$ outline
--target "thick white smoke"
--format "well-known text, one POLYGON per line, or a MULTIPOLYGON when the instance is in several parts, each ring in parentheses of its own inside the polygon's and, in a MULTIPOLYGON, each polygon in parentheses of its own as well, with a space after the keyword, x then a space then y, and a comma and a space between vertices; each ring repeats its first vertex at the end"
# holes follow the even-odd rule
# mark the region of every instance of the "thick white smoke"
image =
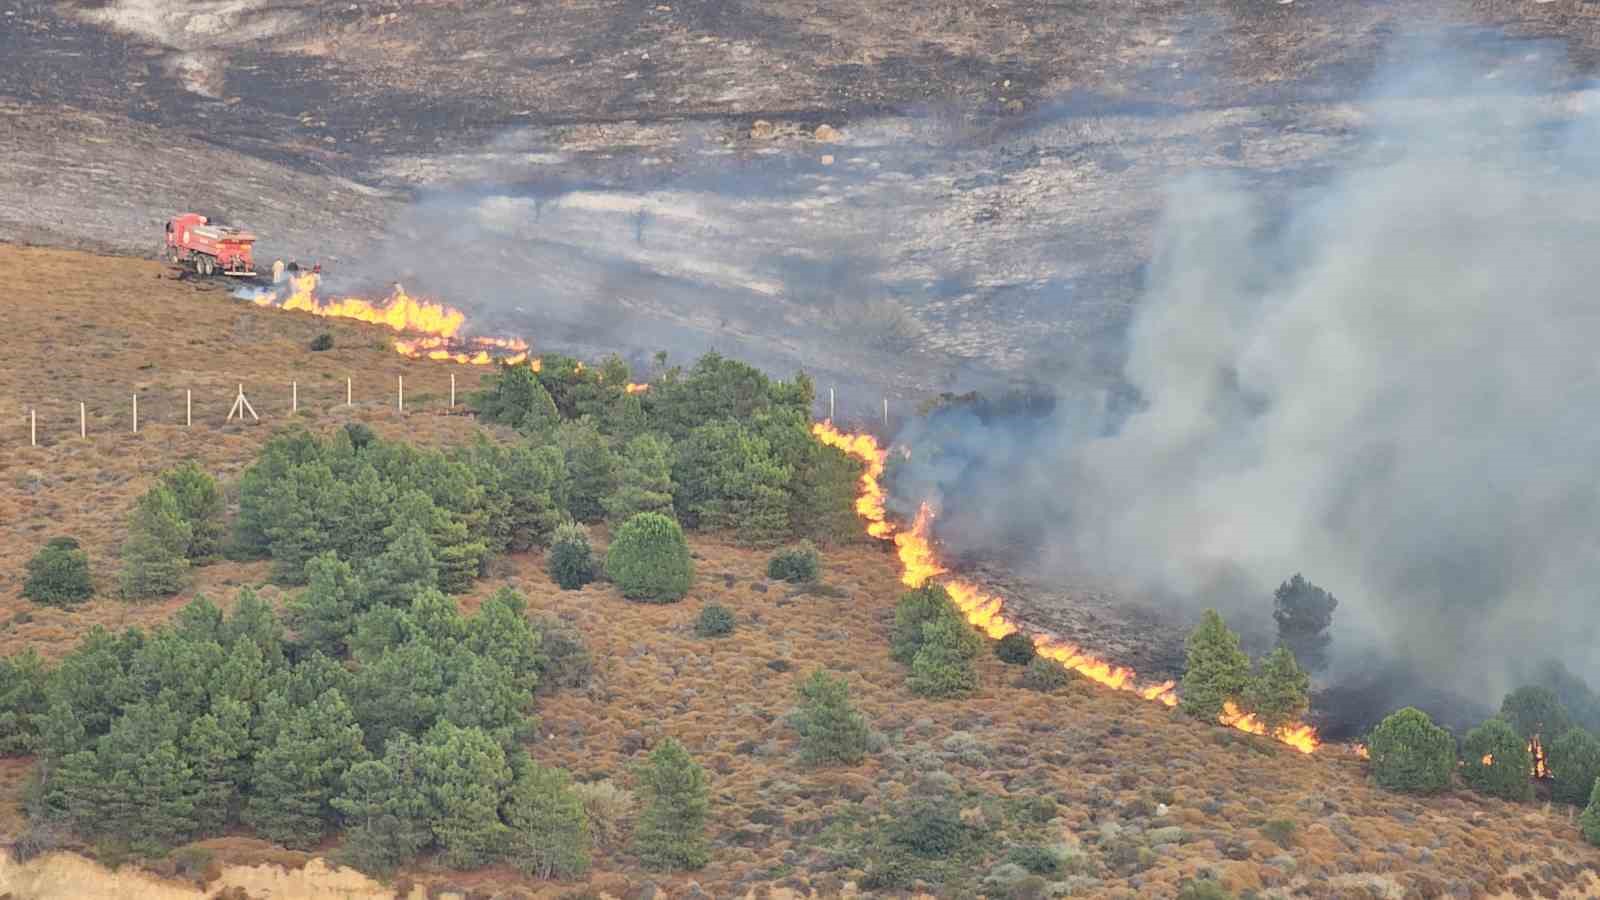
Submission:
POLYGON ((1026 530, 1040 536, 1045 563, 1060 571, 1095 574, 1127 590, 1222 606, 1268 627, 1272 588, 1299 571, 1339 596, 1334 649, 1347 660, 1375 649, 1409 660, 1470 696, 1494 702, 1521 659, 1554 655, 1595 681, 1600 517, 1600 184, 1593 140, 1600 98, 1568 94, 1563 104, 1507 89, 1461 96, 1488 72, 1432 70, 1397 80, 1366 111, 1373 139, 1362 157, 1316 187, 1269 199, 1238 182, 1193 176, 1171 190, 1147 291, 1129 331, 1125 378, 1142 398, 1135 412, 1111 426, 1081 397, 1027 430, 972 422, 957 441, 986 455, 955 478, 938 471, 908 472, 907 483, 942 487, 947 508, 981 507, 951 526, 950 541, 978 546, 1026 530))

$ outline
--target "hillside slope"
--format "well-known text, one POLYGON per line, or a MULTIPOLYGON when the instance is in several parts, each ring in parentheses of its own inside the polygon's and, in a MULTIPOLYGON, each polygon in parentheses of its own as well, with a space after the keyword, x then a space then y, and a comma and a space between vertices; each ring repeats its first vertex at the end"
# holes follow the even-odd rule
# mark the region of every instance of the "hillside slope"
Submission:
MULTIPOLYGON (((699 576, 688 600, 668 607, 627 603, 608 584, 562 593, 547 579, 538 553, 507 557, 460 602, 469 611, 497 587, 512 584, 528 596, 531 612, 552 614, 577 626, 597 663, 587 688, 560 690, 542 701, 534 759, 586 776, 621 777, 658 739, 675 736, 706 766, 712 785, 712 863, 691 877, 664 878, 643 872, 625 851, 601 852, 588 886, 608 896, 636 896, 650 882, 673 896, 742 897, 763 883, 835 897, 862 878, 860 848, 904 802, 930 790, 955 791, 967 820, 985 829, 992 843, 1058 843, 1077 848, 1073 873, 1055 876, 1077 896, 1171 897, 1183 879, 1206 873, 1261 896, 1600 896, 1600 856, 1582 843, 1566 808, 1508 804, 1463 792, 1423 801, 1377 791, 1359 759, 1333 745, 1308 758, 1280 744, 1196 723, 1173 711, 1079 681, 1053 696, 1015 686, 1016 672, 987 653, 980 661, 981 689, 967 700, 931 701, 913 696, 887 650, 899 573, 882 546, 866 543, 826 553, 821 590, 797 590, 765 578, 765 556, 711 537, 694 540, 699 576), (883 737, 884 748, 856 768, 813 770, 799 766, 789 713, 797 681, 817 665, 848 673, 858 705, 883 737), (698 639, 692 623, 702 604, 715 601, 734 609, 739 627, 729 639, 698 639)), ((385 435, 440 445, 469 439, 475 424, 444 409, 451 370, 464 393, 474 370, 404 360, 388 350, 382 331, 250 307, 213 290, 158 278, 155 264, 0 246, 0 264, 18 344, 0 365, 0 398, 8 424, 0 433, 0 536, 9 560, 0 572, 0 650, 60 656, 91 625, 154 625, 201 591, 227 607, 237 586, 263 584, 264 565, 222 563, 202 569, 195 589, 167 602, 135 606, 110 597, 114 558, 131 502, 163 467, 192 458, 226 481, 241 469, 275 426, 288 423, 290 381, 299 381, 300 418, 315 430, 358 419, 385 435), (19 597, 23 560, 60 532, 82 539, 105 595, 72 612, 38 608, 19 597), (228 404, 242 383, 262 417, 261 424, 223 424, 228 404), (25 411, 38 409, 41 447, 28 447, 25 411), (324 330, 335 335, 335 349, 311 354, 304 346, 324 330), (195 391, 195 426, 182 427, 184 390, 195 391), (394 409, 394 381, 405 376, 408 410, 394 409), (79 401, 89 409, 89 439, 76 436, 79 401), (131 433, 131 396, 141 393, 140 433, 131 433), (345 375, 355 379, 357 405, 343 407, 345 375)), ((508 869, 466 873, 419 870, 410 879, 498 896, 560 896, 574 887, 522 881, 508 869)), ((204 842, 219 861, 303 863, 241 837, 204 842)), ((987 863, 954 883, 998 897, 1015 874, 987 863)), ((24 763, 5 762, 6 830, 19 829, 24 763)))

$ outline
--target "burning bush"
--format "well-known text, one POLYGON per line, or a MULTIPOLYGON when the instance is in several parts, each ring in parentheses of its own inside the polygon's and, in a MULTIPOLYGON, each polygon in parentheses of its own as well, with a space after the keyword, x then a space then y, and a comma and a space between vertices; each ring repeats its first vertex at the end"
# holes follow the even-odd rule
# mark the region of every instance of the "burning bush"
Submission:
POLYGON ((712 603, 704 606, 695 624, 695 633, 701 637, 719 637, 731 634, 735 627, 735 618, 732 612, 722 605, 712 603))
POLYGON ((49 541, 26 565, 27 578, 21 591, 24 597, 38 603, 53 606, 68 606, 88 599, 93 593, 87 554, 73 537, 58 537, 49 541))
POLYGON ((1454 740, 1448 732, 1434 724, 1426 714, 1412 707, 1407 707, 1388 716, 1375 728, 1367 744, 1374 778, 1381 787, 1401 792, 1425 794, 1442 791, 1449 786, 1456 759, 1454 740))
POLYGON ((692 565, 683 532, 676 521, 656 513, 641 513, 626 521, 617 532, 608 550, 606 564, 607 574, 619 587, 625 597, 650 602, 664 603, 679 600, 687 593, 692 579, 692 565))
POLYGON ((769 560, 767 568, 768 577, 778 580, 794 583, 811 582, 817 580, 820 560, 816 549, 808 542, 803 542, 797 545, 787 548, 773 555, 769 560))
POLYGON ((922 625, 923 640, 913 659, 909 685, 914 692, 929 697, 953 697, 969 693, 977 687, 978 681, 973 661, 982 650, 982 638, 952 607, 922 625))
POLYGON ((579 589, 594 579, 594 560, 587 530, 579 524, 568 523, 560 526, 555 531, 547 558, 547 567, 550 577, 564 590, 579 589))
POLYGON ((1252 676, 1242 698, 1244 709, 1257 717, 1269 733, 1302 717, 1308 709, 1309 675, 1298 666, 1294 655, 1287 647, 1279 646, 1263 661, 1258 672, 1252 676))
POLYGON ((1026 666, 1036 658, 1037 652, 1032 639, 1020 632, 1013 632, 1002 637, 995 645, 995 654, 1002 661, 1009 664, 1026 666))
POLYGON ((1277 624, 1279 645, 1288 648, 1307 671, 1320 671, 1326 667, 1326 658, 1332 614, 1338 603, 1334 596, 1297 573, 1275 591, 1273 616, 1277 624))
POLYGON ((1213 722, 1221 715, 1225 702, 1239 699, 1251 681, 1251 667, 1249 657, 1240 649, 1238 636, 1229 629, 1215 610, 1206 610, 1200 623, 1188 637, 1186 668, 1181 682, 1182 708, 1193 716, 1213 722))
POLYGON ((817 765, 836 763, 851 765, 859 763, 867 754, 870 734, 866 719, 850 704, 849 684, 843 677, 829 675, 825 670, 817 669, 798 688, 801 705, 795 724, 801 735, 801 760, 808 764, 817 765))
POLYGON ((638 773, 646 805, 636 824, 633 845, 636 853, 647 868, 663 870, 694 870, 704 867, 710 858, 705 829, 709 800, 709 790, 704 772, 677 740, 668 737, 653 750, 647 763, 638 773))
POLYGON ((159 484, 139 500, 132 517, 129 536, 123 548, 123 565, 121 575, 121 588, 124 598, 141 598, 174 594, 182 588, 189 565, 187 553, 192 537, 192 529, 183 519, 176 499, 170 490, 159 484))
POLYGON ((1462 747, 1463 760, 1462 773, 1464 779, 1475 791, 1504 799, 1524 801, 1532 797, 1532 788, 1529 779, 1533 764, 1526 740, 1501 718, 1491 718, 1467 734, 1462 747))
POLYGON ((1558 801, 1580 806, 1587 802, 1591 788, 1600 776, 1600 741, 1584 729, 1573 727, 1550 744, 1547 751, 1549 772, 1552 779, 1552 798, 1558 801))

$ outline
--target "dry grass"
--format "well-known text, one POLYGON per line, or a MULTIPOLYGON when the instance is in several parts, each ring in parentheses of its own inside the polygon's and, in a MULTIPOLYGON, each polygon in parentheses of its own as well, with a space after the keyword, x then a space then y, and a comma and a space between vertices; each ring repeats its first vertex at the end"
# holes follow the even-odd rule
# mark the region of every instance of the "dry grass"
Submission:
MULTIPOLYGON (((697 579, 687 600, 667 607, 628 603, 608 584, 563 593, 545 576, 538 553, 510 557, 461 601, 469 611, 503 584, 527 594, 531 613, 557 615, 580 630, 594 655, 596 674, 586 688, 564 689, 541 700, 541 733, 529 750, 539 761, 628 785, 628 770, 657 740, 670 735, 684 742, 709 772, 713 795, 713 863, 692 877, 713 897, 744 896, 755 883, 780 881, 832 897, 855 872, 821 872, 814 843, 824 824, 851 810, 884 810, 933 769, 943 769, 969 790, 1000 799, 1054 798, 1058 817, 1047 826, 1057 841, 1081 845, 1101 879, 1082 896, 1171 897, 1181 880, 1209 870, 1233 888, 1326 898, 1393 889, 1395 896, 1443 896, 1459 885, 1473 896, 1600 896, 1600 853, 1582 844, 1568 812, 1456 794, 1420 801, 1371 787, 1361 762, 1332 748, 1310 759, 1278 744, 1195 723, 1163 707, 1079 683, 1050 696, 1014 686, 1018 671, 984 655, 979 692, 960 701, 928 701, 908 693, 904 670, 886 655, 898 571, 879 545, 860 545, 824 554, 821 578, 834 591, 806 593, 764 578, 766 557, 713 536, 695 540, 697 579), (796 764, 797 735, 785 723, 798 679, 818 665, 848 674, 858 704, 888 746, 855 768, 811 770, 796 764), (1173 824, 1185 835, 1121 869, 1112 868, 1114 845, 1173 824), (739 624, 731 638, 695 638, 692 622, 710 601, 733 609, 739 624)), ((111 589, 113 554, 131 501, 160 469, 189 457, 227 479, 245 465, 270 429, 218 425, 234 384, 253 385, 262 416, 281 422, 287 398, 272 400, 271 385, 342 385, 345 372, 355 372, 372 402, 347 412, 332 397, 301 390, 318 428, 356 417, 383 433, 438 444, 469 437, 469 419, 420 412, 402 417, 382 406, 377 387, 404 371, 409 385, 447 382, 448 369, 394 358, 371 329, 334 327, 338 350, 311 355, 300 348, 327 323, 245 307, 220 294, 157 278, 155 264, 0 246, 16 347, 0 369, 0 404, 50 410, 46 446, 30 450, 14 424, 0 432, 0 537, 8 551, 0 578, 0 641, 4 653, 30 646, 55 657, 92 623, 148 625, 169 616, 197 590, 229 603, 237 587, 264 581, 263 565, 220 564, 200 571, 194 590, 164 603, 134 606, 104 597, 70 613, 33 607, 18 597, 23 561, 53 533, 73 533, 90 550, 101 589, 111 589), (110 433, 132 384, 156 398, 191 386, 207 400, 195 430, 151 423, 138 435, 110 433), (54 422, 82 397, 97 410, 96 435, 81 443, 54 422)), ((615 893, 646 880, 682 886, 692 879, 645 875, 622 851, 599 851, 590 887, 615 893)), ((413 879, 487 892, 512 886, 558 894, 498 868, 472 873, 413 872, 413 879)), ((222 860, 301 860, 243 838, 202 842, 222 860)), ((0 760, 0 794, 11 799, 0 826, 14 831, 26 764, 0 760)))

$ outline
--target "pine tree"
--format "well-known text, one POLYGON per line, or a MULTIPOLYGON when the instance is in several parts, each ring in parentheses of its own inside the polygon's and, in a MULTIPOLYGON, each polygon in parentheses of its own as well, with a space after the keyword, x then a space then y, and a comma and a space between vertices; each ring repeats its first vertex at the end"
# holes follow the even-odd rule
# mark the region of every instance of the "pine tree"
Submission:
POLYGON ((1552 781, 1552 799, 1581 806, 1588 798, 1589 789, 1600 776, 1600 741, 1584 729, 1574 727, 1551 743, 1547 750, 1547 763, 1552 781))
POLYGON ((95 750, 73 753, 62 759, 50 783, 50 804, 65 811, 77 833, 91 837, 106 835, 127 838, 136 848, 155 851, 180 843, 198 831, 195 804, 201 787, 176 743, 179 733, 179 718, 162 704, 141 702, 131 705, 98 742, 95 750))
POLYGON ((795 724, 801 735, 801 760, 809 764, 822 765, 833 763, 855 765, 863 759, 868 751, 869 729, 865 719, 850 703, 848 682, 842 677, 830 676, 825 670, 817 669, 799 687, 801 705, 795 724))
POLYGON ((229 822, 243 786, 247 783, 249 772, 248 757, 254 750, 249 734, 250 708, 245 702, 220 696, 213 702, 211 711, 195 720, 190 726, 182 746, 183 755, 191 767, 197 786, 195 797, 195 817, 200 833, 218 834, 229 822))
POLYGON ((1228 701, 1238 701, 1250 682, 1251 670, 1249 657, 1240 649, 1238 636, 1228 629, 1220 615, 1214 610, 1206 610, 1200 623, 1188 637, 1186 669, 1181 682, 1182 708, 1193 716, 1214 722, 1222 712, 1224 703, 1228 701))
POLYGON ((481 604, 477 614, 467 622, 466 646, 471 652, 500 663, 510 675, 511 683, 520 691, 531 694, 538 685, 539 673, 546 661, 541 648, 543 635, 528 622, 526 614, 526 600, 512 588, 501 588, 481 604))
POLYGON ((977 632, 956 613, 950 610, 923 625, 924 639, 913 660, 909 686, 914 692, 924 696, 945 698, 964 695, 976 689, 979 681, 972 662, 982 651, 982 641, 977 632))
POLYGON ((49 710, 49 699, 46 691, 48 676, 42 659, 34 648, 30 647, 21 653, 0 659, 0 755, 15 756, 30 754, 37 750, 40 742, 39 729, 40 720, 49 710))
POLYGON ((174 594, 182 588, 189 563, 187 553, 192 533, 190 527, 182 519, 175 498, 165 487, 157 486, 140 499, 133 514, 128 539, 124 545, 121 585, 123 595, 131 599, 174 594))
POLYGON ((409 862, 433 841, 431 822, 438 815, 427 795, 419 771, 420 745, 408 735, 396 734, 386 745, 383 759, 363 761, 351 767, 345 776, 343 792, 333 802, 347 828, 344 850, 346 858, 359 869, 376 874, 386 874, 409 862))
POLYGON ((550 577, 564 590, 579 589, 593 580, 595 563, 587 531, 583 526, 576 523, 566 523, 556 529, 547 558, 547 567, 550 577))
POLYGON ((499 816, 500 801, 514 778, 501 744, 480 728, 460 728, 445 720, 429 731, 421 748, 419 771, 429 800, 437 814, 431 825, 447 866, 469 870, 492 862, 504 851, 510 832, 499 816))
POLYGON ((1478 792, 1508 800, 1527 800, 1532 798, 1531 772, 1532 758, 1525 741, 1504 719, 1492 718, 1467 733, 1462 749, 1463 763, 1461 771, 1465 781, 1478 792))
POLYGON ((330 690, 310 705, 287 713, 270 745, 262 747, 255 760, 252 777, 252 792, 245 808, 245 821, 267 838, 292 848, 309 849, 321 841, 332 815, 331 800, 339 793, 346 770, 367 757, 362 734, 349 705, 337 691, 330 690))
POLYGON ((524 874, 542 878, 575 878, 589 869, 592 840, 583 802, 574 789, 569 775, 563 770, 530 764, 511 786, 502 806, 502 816, 511 833, 507 853, 510 863, 524 874))
POLYGON ((1275 591, 1273 615, 1278 627, 1278 646, 1287 647, 1308 671, 1315 672, 1324 669, 1327 663, 1327 650, 1330 640, 1328 633, 1332 615, 1339 602, 1333 595, 1305 579, 1297 573, 1275 591))
POLYGON ((673 508, 671 468, 672 453, 669 445, 655 435, 646 434, 636 437, 627 444, 621 456, 621 465, 618 471, 616 490, 602 501, 608 518, 613 523, 624 521, 641 512, 653 512, 671 516, 673 508))
POLYGON ((59 537, 51 540, 26 564, 27 577, 22 592, 24 597, 38 603, 54 606, 69 606, 87 599, 94 594, 87 553, 82 550, 75 538, 59 537))
POLYGON ((224 500, 216 481, 196 464, 191 462, 162 473, 161 482, 174 496, 181 519, 190 526, 191 535, 186 551, 186 557, 192 561, 202 562, 214 558, 220 553, 224 534, 224 500))
POLYGON ((924 640, 924 625, 946 614, 953 614, 955 610, 954 603, 946 589, 938 584, 930 581, 904 594, 896 606, 894 626, 891 635, 891 656, 905 665, 911 665, 924 640))
POLYGON ((1299 667, 1294 656, 1287 647, 1280 645, 1262 661, 1259 671, 1250 679, 1242 698, 1243 709, 1255 715, 1270 732, 1302 718, 1309 708, 1309 675, 1299 667))
POLYGON ((432 542, 422 527, 406 527, 395 534, 382 554, 360 570, 362 581, 368 592, 367 601, 370 607, 388 606, 403 608, 409 606, 412 598, 422 591, 438 589, 438 568, 432 542))
POLYGON ((705 831, 709 802, 709 789, 704 772, 678 741, 668 737, 653 750, 647 763, 638 773, 646 806, 638 820, 633 840, 634 849, 646 867, 661 870, 693 870, 701 868, 709 861, 709 849, 705 831))
POLYGON ((681 528, 676 521, 657 513, 641 513, 631 518, 618 529, 607 552, 606 565, 607 574, 627 598, 659 603, 675 602, 683 597, 692 582, 693 568, 687 545, 681 528))
POLYGON ((567 509, 575 520, 588 523, 600 521, 605 515, 603 500, 615 492, 617 461, 605 437, 589 422, 568 422, 556 430, 556 445, 562 450, 567 478, 567 509))
POLYGON ((1376 727, 1367 743, 1374 777, 1380 787, 1401 792, 1425 794, 1437 793, 1449 786, 1456 761, 1455 742, 1449 733, 1435 725, 1426 714, 1408 706, 1388 716, 1376 727))
POLYGON ((317 649, 330 656, 339 657, 348 653, 347 640, 354 629, 357 616, 366 610, 368 603, 367 591, 361 579, 356 576, 351 565, 330 552, 316 556, 306 564, 308 587, 291 601, 288 608, 289 620, 297 631, 302 644, 309 648, 317 649))
POLYGON ((1600 779, 1597 780, 1592 788, 1588 804, 1580 816, 1580 828, 1586 840, 1593 845, 1600 846, 1600 779))

